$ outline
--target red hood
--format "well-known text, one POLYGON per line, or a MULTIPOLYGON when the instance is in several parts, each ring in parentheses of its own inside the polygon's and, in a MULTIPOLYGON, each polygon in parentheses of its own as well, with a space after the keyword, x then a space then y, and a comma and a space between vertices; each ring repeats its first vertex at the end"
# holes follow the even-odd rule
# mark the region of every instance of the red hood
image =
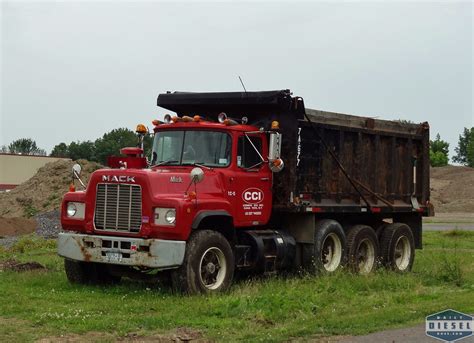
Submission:
MULTIPOLYGON (((190 171, 194 168, 193 166, 179 167, 171 167, 168 166, 151 169, 104 169, 98 170, 93 173, 89 182, 88 187, 95 187, 97 183, 113 183, 136 184, 149 191, 149 197, 157 198, 183 197, 186 190, 193 191, 194 185, 189 186, 191 182, 190 171)), ((197 192, 201 197, 206 194, 210 195, 223 194, 223 183, 221 174, 217 169, 210 170, 202 168, 205 174, 202 182, 196 185, 197 192)))

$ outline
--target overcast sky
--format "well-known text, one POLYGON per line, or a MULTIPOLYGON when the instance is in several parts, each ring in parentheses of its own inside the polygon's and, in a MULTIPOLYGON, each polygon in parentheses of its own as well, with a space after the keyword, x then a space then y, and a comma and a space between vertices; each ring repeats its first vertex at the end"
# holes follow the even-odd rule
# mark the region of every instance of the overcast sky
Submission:
POLYGON ((405 119, 417 122, 430 121, 432 138, 438 132, 449 142, 452 155, 462 128, 474 126, 473 102, 472 7, 471 2, 384 2, 272 2, 218 3, 191 2, 183 3, 148 2, 3 2, 1 6, 1 83, 0 146, 22 137, 30 137, 49 152, 56 143, 80 140, 94 140, 111 129, 125 127, 132 129, 141 121, 151 127, 151 120, 162 117, 164 111, 155 106, 157 94, 170 90, 209 91, 238 91, 242 89, 237 76, 241 75, 248 90, 289 89, 305 99, 306 107, 390 119, 405 119))

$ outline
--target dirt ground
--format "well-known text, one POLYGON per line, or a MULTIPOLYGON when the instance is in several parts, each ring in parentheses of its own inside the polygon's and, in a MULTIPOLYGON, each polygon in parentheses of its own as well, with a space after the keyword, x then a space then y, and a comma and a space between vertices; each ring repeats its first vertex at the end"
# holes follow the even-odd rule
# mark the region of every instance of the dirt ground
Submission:
POLYGON ((20 272, 33 270, 37 270, 46 269, 44 266, 37 262, 20 262, 16 260, 12 259, 4 261, 0 261, 0 271, 8 270, 13 271, 20 272))
MULTIPOLYGON (((77 343, 100 342, 121 342, 125 343, 154 342, 164 343, 179 342, 207 343, 212 341, 203 338, 201 331, 186 327, 179 327, 168 332, 151 334, 145 335, 141 333, 128 333, 123 336, 118 336, 114 333, 98 332, 93 331, 82 334, 65 333, 59 336, 52 336, 41 338, 35 341, 37 343, 77 343)), ((14 318, 8 318, 0 316, 0 327, 5 327, 18 328, 17 330, 24 334, 29 334, 33 335, 34 327, 27 321, 14 318)), ((10 338, 12 342, 20 341, 16 330, 9 330, 6 337, 10 338)))
POLYGON ((81 335, 75 334, 68 334, 57 337, 46 337, 35 342, 39 343, 57 343, 61 342, 76 343, 90 342, 109 341, 128 343, 151 342, 165 343, 178 342, 192 342, 199 343, 212 342, 209 340, 202 338, 202 334, 200 331, 184 327, 180 327, 167 334, 143 335, 136 333, 129 333, 122 337, 116 337, 112 334, 108 333, 94 332, 90 332, 81 335))
POLYGON ((37 223, 34 219, 20 218, 0 218, 0 237, 15 236, 31 233, 35 231, 37 223))

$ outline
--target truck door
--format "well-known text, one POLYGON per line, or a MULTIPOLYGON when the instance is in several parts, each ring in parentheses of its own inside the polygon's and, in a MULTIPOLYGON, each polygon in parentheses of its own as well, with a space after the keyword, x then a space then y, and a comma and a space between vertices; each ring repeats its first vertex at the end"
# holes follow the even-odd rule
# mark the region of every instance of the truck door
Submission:
POLYGON ((263 139, 263 135, 247 135, 242 134, 238 139, 236 158, 236 171, 232 187, 235 191, 234 202, 234 224, 237 226, 246 226, 261 225, 267 223, 270 217, 272 202, 272 174, 267 163, 262 162, 262 157, 266 160, 267 152, 267 147, 263 139))

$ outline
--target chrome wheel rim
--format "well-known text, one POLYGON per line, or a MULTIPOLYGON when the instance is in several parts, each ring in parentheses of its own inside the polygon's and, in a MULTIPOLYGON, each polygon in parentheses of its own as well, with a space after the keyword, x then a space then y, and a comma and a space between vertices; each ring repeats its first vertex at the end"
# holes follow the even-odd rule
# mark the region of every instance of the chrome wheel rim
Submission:
POLYGON ((342 256, 342 244, 340 238, 334 233, 329 233, 324 240, 322 247, 321 256, 321 260, 326 271, 331 272, 335 271, 339 266, 341 262, 342 256))
POLYGON ((375 263, 375 248, 372 241, 368 239, 363 239, 359 245, 358 250, 356 256, 356 263, 358 270, 360 274, 367 274, 371 272, 375 263))
POLYGON ((199 275, 201 283, 209 290, 214 290, 218 288, 223 284, 227 270, 226 263, 226 259, 224 254, 222 250, 216 247, 211 247, 204 252, 200 260, 199 269, 199 275))
POLYGON ((408 238, 406 236, 403 236, 399 237, 395 245, 394 254, 394 261, 397 268, 402 271, 407 269, 410 261, 411 256, 411 252, 410 245, 408 238))

